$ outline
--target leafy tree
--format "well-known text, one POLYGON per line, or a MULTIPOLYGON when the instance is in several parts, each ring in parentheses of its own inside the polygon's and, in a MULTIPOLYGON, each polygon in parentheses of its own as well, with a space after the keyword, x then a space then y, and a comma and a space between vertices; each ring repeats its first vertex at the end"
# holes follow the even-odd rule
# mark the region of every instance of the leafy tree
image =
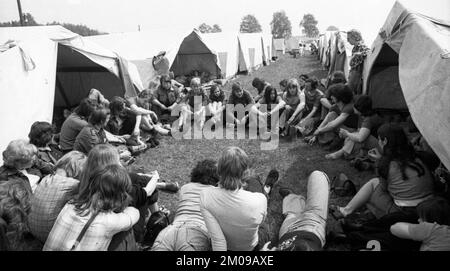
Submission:
POLYGON ((202 33, 211 33, 212 29, 213 28, 205 23, 202 23, 199 27, 199 31, 202 33))
POLYGON ((240 32, 243 33, 255 33, 262 32, 262 30, 261 26, 255 16, 250 14, 243 17, 240 26, 240 32))
POLYGON ((222 31, 219 25, 215 24, 211 27, 211 26, 205 23, 202 23, 198 28, 201 33, 213 33, 222 32, 222 31))
POLYGON ((319 35, 319 31, 317 27, 318 22, 312 14, 305 14, 303 17, 302 21, 300 23, 300 27, 303 28, 303 33, 308 37, 314 38, 318 36, 319 35))
POLYGON ((292 30, 291 23, 289 19, 286 15, 285 11, 278 11, 273 14, 273 18, 271 24, 272 33, 275 39, 276 38, 289 38, 291 35, 292 30))
POLYGON ((325 30, 328 31, 339 31, 339 28, 335 26, 332 25, 330 26, 325 30))
MULTIPOLYGON (((24 12, 23 17, 24 26, 36 26, 41 25, 37 23, 34 18, 30 13, 25 13, 24 12)), ((8 22, 0 23, 0 27, 10 27, 21 26, 20 21, 21 20, 15 20, 17 21, 12 21, 8 22)))
POLYGON ((78 24, 64 23, 60 23, 55 21, 51 23, 47 23, 47 25, 60 25, 69 30, 82 36, 90 36, 95 35, 106 34, 108 33, 97 31, 99 30, 92 29, 86 26, 87 25, 78 24))
POLYGON ((218 24, 214 24, 212 28, 212 33, 222 32, 222 30, 218 24))

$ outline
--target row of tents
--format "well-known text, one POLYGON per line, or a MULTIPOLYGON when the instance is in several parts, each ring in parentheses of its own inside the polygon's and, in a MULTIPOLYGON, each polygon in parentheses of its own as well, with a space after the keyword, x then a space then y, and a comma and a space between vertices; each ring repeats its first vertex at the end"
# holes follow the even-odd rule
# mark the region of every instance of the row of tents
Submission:
MULTIPOLYGON (((415 124, 428 143, 446 167, 450 169, 450 33, 450 22, 429 17, 407 9, 404 5, 397 1, 394 5, 372 46, 371 50, 364 63, 363 80, 363 94, 367 94, 372 98, 374 108, 380 111, 409 112, 415 124)), ((319 58, 323 66, 329 69, 329 75, 338 70, 344 71, 347 76, 351 57, 352 46, 348 44, 345 32, 325 32, 319 39, 319 58)))
POLYGON ((270 62, 273 53, 272 36, 259 33, 248 34, 224 32, 203 34, 195 30, 189 33, 177 33, 162 31, 123 33, 102 35, 87 37, 87 39, 116 52, 128 59, 137 66, 144 86, 148 86, 149 82, 156 76, 151 64, 152 58, 161 51, 165 51, 170 66, 170 70, 174 72, 175 76, 187 74, 194 70, 205 71, 218 78, 230 78, 239 73, 251 72, 261 66, 270 62))
POLYGON ((149 82, 157 76, 152 60, 161 51, 165 51, 171 70, 177 75, 182 75, 194 70, 206 71, 220 78, 230 78, 240 72, 249 72, 265 64, 269 64, 273 54, 272 36, 261 34, 222 33, 202 34, 195 30, 189 33, 145 32, 127 33, 82 37, 60 26, 35 26, 31 27, 0 27, 0 126, 3 130, 0 134, 0 150, 4 150, 9 142, 14 139, 26 137, 33 122, 38 120, 42 121, 55 122, 54 115, 62 115, 63 108, 72 108, 94 88, 101 90, 108 99, 116 96, 132 97, 149 86, 149 82))

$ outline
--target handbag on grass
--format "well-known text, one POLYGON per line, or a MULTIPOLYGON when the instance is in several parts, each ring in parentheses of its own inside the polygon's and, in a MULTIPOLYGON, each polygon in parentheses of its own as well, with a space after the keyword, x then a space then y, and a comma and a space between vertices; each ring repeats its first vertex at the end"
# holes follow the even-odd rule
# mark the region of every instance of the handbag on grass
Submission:
POLYGON ((90 217, 88 221, 85 225, 77 238, 75 242, 70 250, 72 251, 76 249, 76 248, 79 244, 84 236, 87 230, 95 218, 98 214, 98 212, 94 212, 96 213, 93 213, 91 217, 90 217))

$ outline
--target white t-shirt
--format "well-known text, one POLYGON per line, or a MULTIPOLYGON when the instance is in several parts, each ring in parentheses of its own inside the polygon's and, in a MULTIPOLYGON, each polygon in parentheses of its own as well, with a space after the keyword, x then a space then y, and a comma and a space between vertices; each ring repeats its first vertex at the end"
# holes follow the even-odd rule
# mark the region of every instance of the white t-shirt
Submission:
POLYGON ((216 187, 211 187, 202 191, 200 195, 200 201, 201 211, 204 217, 206 225, 210 234, 213 250, 251 251, 258 243, 258 230, 260 225, 264 220, 267 213, 267 198, 261 193, 255 193, 246 191, 242 189, 231 191, 216 187))

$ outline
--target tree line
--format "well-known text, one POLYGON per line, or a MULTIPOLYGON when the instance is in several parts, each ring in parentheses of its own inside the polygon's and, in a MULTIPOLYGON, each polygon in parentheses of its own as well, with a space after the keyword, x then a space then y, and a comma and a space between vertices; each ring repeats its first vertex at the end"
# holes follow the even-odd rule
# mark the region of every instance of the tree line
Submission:
MULTIPOLYGON (((273 18, 270 24, 271 28, 271 32, 274 38, 289 38, 292 34, 292 28, 291 23, 284 10, 273 12, 273 18)), ((317 27, 318 22, 313 15, 309 13, 304 15, 299 24, 300 28, 302 28, 302 33, 308 37, 313 38, 319 36, 319 31, 317 27)), ((69 30, 82 36, 89 36, 103 34, 107 34, 107 33, 92 29, 82 24, 61 23, 54 21, 45 25, 61 25, 69 30)), ((258 33, 262 32, 262 28, 257 18, 253 15, 249 14, 242 18, 239 31, 242 33, 258 33)), ((213 33, 222 32, 221 28, 218 24, 214 24, 211 26, 203 22, 197 29, 202 33, 213 33)), ((25 25, 30 26, 38 26, 43 24, 37 23, 33 16, 29 13, 23 14, 25 25)), ((0 23, 0 27, 8 27, 21 26, 20 21, 12 21, 8 22, 0 23)), ((327 31, 335 31, 339 29, 334 26, 328 26, 327 31)))
MULTIPOLYGON (((60 25, 69 30, 82 36, 90 36, 94 35, 107 34, 107 33, 92 29, 85 25, 81 24, 62 23, 54 21, 46 24, 45 25, 60 25)), ((30 13, 24 13, 23 15, 23 19, 25 26, 40 26, 44 25, 44 24, 39 24, 30 13)), ((0 23, 0 27, 14 27, 21 26, 21 25, 20 21, 9 21, 11 22, 6 22, 0 23)))
MULTIPOLYGON (((291 23, 284 10, 273 12, 273 18, 270 24, 271 28, 271 32, 274 38, 287 38, 291 37, 292 33, 292 28, 291 23)), ((309 14, 305 14, 299 24, 299 26, 302 30, 302 33, 308 37, 313 38, 318 37, 319 33, 317 26, 318 22, 315 18, 313 14, 307 13, 309 14)), ((255 16, 251 14, 242 17, 239 31, 242 33, 259 33, 263 31, 260 24, 255 16)), ((219 25, 215 24, 212 26, 202 23, 198 28, 201 33, 212 33, 221 32, 221 29, 219 25)), ((334 31, 339 29, 334 26, 329 26, 326 31, 334 31)))

